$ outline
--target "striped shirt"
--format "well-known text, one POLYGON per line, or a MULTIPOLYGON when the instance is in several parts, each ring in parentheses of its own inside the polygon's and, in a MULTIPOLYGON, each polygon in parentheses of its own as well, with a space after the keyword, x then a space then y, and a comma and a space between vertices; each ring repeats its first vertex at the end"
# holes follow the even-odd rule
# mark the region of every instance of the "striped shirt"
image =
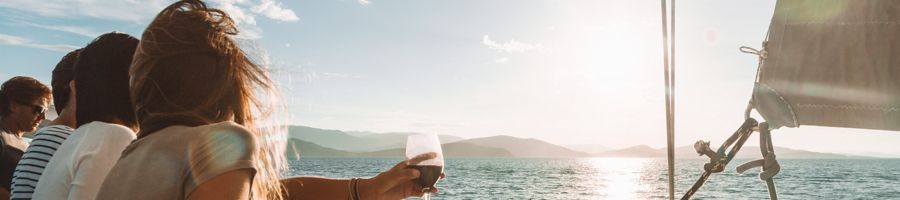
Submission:
POLYGON ((67 126, 61 125, 51 125, 37 130, 30 145, 22 157, 15 169, 12 180, 11 196, 13 200, 24 199, 31 199, 40 176, 42 175, 47 164, 59 147, 69 136, 75 130, 67 126))

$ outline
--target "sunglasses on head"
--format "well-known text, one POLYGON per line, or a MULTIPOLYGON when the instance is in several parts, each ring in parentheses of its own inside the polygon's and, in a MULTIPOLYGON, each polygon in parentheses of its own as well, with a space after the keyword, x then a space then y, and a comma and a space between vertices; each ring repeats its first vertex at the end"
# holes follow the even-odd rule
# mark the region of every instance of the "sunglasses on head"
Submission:
POLYGON ((23 105, 30 106, 32 110, 32 114, 36 115, 45 114, 48 110, 48 108, 41 106, 37 105, 33 105, 29 103, 26 103, 18 102, 23 105))

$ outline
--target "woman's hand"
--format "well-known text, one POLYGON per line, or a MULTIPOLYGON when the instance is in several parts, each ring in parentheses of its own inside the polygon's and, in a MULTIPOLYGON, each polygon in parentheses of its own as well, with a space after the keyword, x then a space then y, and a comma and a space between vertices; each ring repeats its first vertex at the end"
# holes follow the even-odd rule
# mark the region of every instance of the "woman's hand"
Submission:
MULTIPOLYGON (((361 179, 359 183, 359 188, 360 196, 363 200, 378 199, 388 199, 392 200, 397 199, 402 199, 413 196, 422 196, 425 192, 434 193, 438 192, 437 188, 431 188, 426 191, 412 181, 420 176, 420 172, 407 166, 415 165, 423 161, 435 158, 438 154, 434 153, 425 153, 408 160, 402 161, 389 170, 381 173, 374 177, 369 179, 361 179)), ((443 172, 440 178, 444 178, 443 172)))

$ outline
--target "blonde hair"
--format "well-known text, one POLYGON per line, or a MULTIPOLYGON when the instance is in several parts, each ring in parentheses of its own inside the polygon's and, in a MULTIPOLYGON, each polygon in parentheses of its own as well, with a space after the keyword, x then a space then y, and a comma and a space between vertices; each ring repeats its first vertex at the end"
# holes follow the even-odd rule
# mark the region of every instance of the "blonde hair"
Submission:
POLYGON ((183 0, 172 4, 160 12, 143 33, 141 42, 135 54, 131 70, 131 95, 141 130, 138 137, 142 137, 172 125, 182 125, 195 126, 226 121, 233 121, 244 126, 256 135, 259 148, 251 192, 252 197, 264 199, 282 199, 283 189, 280 180, 280 173, 287 167, 283 152, 285 136, 283 126, 267 126, 267 132, 255 124, 261 119, 269 118, 272 113, 279 110, 274 100, 280 99, 276 88, 264 67, 253 62, 231 37, 239 33, 233 20, 223 11, 208 7, 200 0, 183 0))

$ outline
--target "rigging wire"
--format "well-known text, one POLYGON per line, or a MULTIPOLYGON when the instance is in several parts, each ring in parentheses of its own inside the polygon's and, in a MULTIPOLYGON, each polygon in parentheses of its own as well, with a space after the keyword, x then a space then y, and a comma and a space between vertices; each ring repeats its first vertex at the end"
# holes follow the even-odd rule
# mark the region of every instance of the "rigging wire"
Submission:
POLYGON ((667 153, 668 175, 668 191, 670 200, 674 200, 674 143, 674 92, 674 81, 675 61, 674 57, 675 53, 674 33, 675 27, 675 0, 672 0, 671 9, 671 29, 669 29, 667 21, 667 11, 666 0, 661 0, 661 8, 664 56, 664 66, 665 96, 667 140, 667 153), (672 39, 670 47, 669 34, 671 30, 672 39))

